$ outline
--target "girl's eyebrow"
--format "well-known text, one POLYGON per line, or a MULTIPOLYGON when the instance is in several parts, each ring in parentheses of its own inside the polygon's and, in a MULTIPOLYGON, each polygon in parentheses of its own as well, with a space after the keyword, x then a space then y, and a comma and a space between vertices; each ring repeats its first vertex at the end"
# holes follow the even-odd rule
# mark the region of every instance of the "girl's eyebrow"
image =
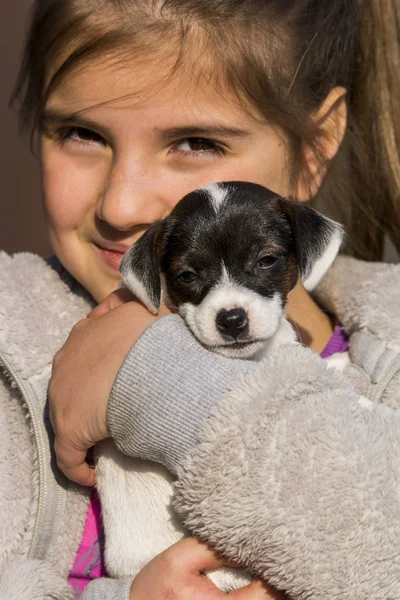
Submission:
MULTIPOLYGON (((199 125, 175 127, 165 129, 157 128, 157 130, 164 140, 169 141, 179 138, 192 137, 215 137, 238 138, 247 136, 251 133, 248 130, 220 125, 207 125, 199 125)), ((100 126, 95 121, 77 114, 71 114, 52 109, 48 109, 42 112, 39 120, 41 127, 57 126, 69 124, 72 122, 79 127, 98 130, 100 126)))
POLYGON ((72 122, 76 125, 83 128, 92 129, 99 129, 99 124, 89 118, 83 117, 78 114, 72 114, 66 113, 52 109, 47 109, 40 114, 39 119, 40 126, 45 128, 47 126, 57 126, 69 124, 72 122))
POLYGON ((237 128, 228 127, 220 125, 197 125, 195 126, 188 126, 169 128, 162 131, 162 137, 168 141, 178 138, 191 137, 236 137, 246 137, 250 132, 246 130, 237 128))

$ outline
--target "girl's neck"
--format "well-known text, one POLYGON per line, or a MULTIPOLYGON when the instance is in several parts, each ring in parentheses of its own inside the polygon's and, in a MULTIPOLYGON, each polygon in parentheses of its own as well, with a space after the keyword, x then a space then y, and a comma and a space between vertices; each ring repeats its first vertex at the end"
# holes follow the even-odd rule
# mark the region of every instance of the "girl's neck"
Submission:
POLYGON ((297 332, 298 336, 300 342, 309 347, 315 352, 320 354, 326 346, 330 339, 333 333, 333 325, 329 315, 320 308, 299 281, 298 283, 289 295, 287 305, 287 312, 289 320, 292 324, 297 332))

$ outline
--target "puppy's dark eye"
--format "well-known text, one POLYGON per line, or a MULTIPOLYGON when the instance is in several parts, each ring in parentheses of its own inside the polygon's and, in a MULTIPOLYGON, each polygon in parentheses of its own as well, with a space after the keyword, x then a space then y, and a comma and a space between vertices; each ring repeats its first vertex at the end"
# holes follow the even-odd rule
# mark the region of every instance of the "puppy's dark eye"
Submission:
POLYGON ((278 258, 272 255, 268 255, 261 257, 257 262, 257 266, 262 269, 267 269, 273 266, 277 262, 278 258))
POLYGON ((191 271, 185 271, 181 273, 175 278, 179 281, 185 283, 191 283, 197 279, 198 278, 197 274, 191 271))

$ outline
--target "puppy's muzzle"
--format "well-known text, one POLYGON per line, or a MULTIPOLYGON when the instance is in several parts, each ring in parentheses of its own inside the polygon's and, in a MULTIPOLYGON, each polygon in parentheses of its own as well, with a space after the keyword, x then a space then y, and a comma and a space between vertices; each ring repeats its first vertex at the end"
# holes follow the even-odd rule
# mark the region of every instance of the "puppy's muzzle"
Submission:
POLYGON ((225 335, 237 339, 239 335, 248 331, 248 322, 247 315, 244 309, 239 308, 228 310, 222 309, 217 313, 216 320, 216 326, 219 331, 225 335))

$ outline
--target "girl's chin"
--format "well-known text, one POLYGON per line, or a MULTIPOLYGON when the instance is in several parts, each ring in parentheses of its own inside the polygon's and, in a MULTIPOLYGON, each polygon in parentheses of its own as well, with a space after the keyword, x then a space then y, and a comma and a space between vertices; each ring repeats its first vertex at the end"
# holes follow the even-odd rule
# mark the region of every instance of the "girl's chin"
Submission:
POLYGON ((96 247, 96 256, 86 263, 85 273, 82 269, 78 279, 83 286, 93 297, 97 303, 101 302, 110 294, 118 288, 121 280, 121 275, 118 269, 118 265, 114 266, 117 261, 102 258, 102 252, 96 247))
POLYGON ((119 280, 115 278, 108 278, 104 276, 104 273, 99 273, 99 277, 94 277, 94 273, 93 273, 90 281, 82 284, 85 288, 91 295, 97 303, 101 303, 103 301, 113 292, 118 288, 119 284, 119 280))

